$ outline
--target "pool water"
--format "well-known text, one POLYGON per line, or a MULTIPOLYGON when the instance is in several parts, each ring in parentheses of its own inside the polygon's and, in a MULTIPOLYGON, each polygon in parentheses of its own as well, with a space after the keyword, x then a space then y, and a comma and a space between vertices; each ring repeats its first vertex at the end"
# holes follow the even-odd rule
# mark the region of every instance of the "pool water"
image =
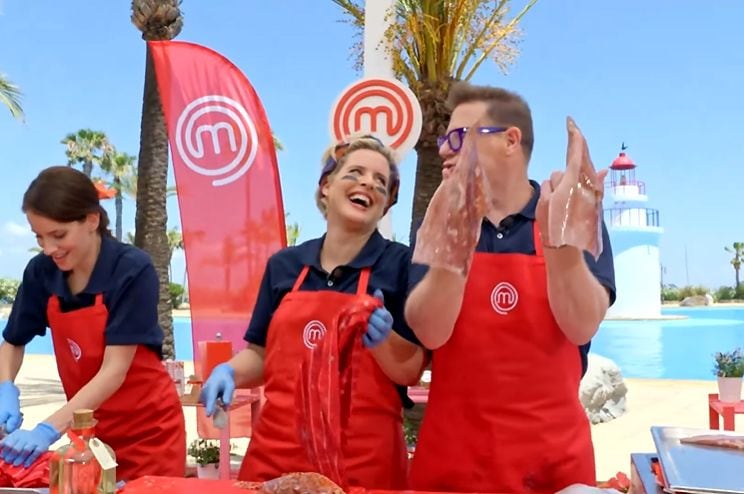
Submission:
POLYGON ((592 343, 591 351, 611 359, 619 365, 625 377, 638 378, 657 378, 711 380, 715 379, 713 372, 713 354, 718 351, 729 351, 739 346, 744 347, 744 307, 726 308, 715 307, 711 308, 682 308, 664 309, 663 314, 688 316, 686 319, 649 321, 604 321, 592 343))
MULTIPOLYGON (((729 351, 738 346, 744 347, 744 307, 715 307, 711 308, 663 308, 663 314, 688 316, 686 319, 650 321, 604 321, 592 343, 591 352, 610 358, 619 365, 625 377, 636 378, 655 378, 713 380, 713 354, 718 351, 729 351)), ((190 318, 176 317, 174 323, 177 359, 193 360, 190 318)), ((27 354, 52 354, 52 346, 49 334, 42 338, 37 338, 27 346, 27 354)))

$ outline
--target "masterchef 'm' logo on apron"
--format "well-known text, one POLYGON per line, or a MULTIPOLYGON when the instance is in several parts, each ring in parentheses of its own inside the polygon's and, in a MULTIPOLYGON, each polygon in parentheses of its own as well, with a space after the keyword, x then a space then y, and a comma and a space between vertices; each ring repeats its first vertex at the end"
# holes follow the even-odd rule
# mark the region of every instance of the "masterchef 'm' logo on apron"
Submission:
POLYGON ((67 341, 72 355, 75 361, 79 361, 81 357, 82 353, 80 346, 74 341, 68 338, 67 341))
POLYGON ((326 332, 326 328, 323 323, 317 320, 312 320, 304 327, 303 334, 303 342, 307 348, 312 349, 316 347, 318 342, 322 339, 326 332))
POLYGON ((507 282, 499 282, 494 288, 490 296, 492 308, 500 315, 505 315, 516 307, 518 300, 518 293, 515 287, 511 284, 507 282))

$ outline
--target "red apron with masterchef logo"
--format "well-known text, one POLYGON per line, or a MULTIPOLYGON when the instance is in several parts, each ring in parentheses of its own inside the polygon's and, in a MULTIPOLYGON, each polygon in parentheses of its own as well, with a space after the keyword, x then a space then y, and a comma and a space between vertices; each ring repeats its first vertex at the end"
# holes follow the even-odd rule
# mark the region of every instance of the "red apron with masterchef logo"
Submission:
MULTIPOLYGON (((266 400, 239 474, 240 480, 265 481, 287 473, 313 471, 313 467, 300 440, 298 432, 297 388, 301 364, 315 343, 337 319, 340 308, 352 301, 355 295, 331 291, 299 291, 310 267, 305 266, 296 281, 291 292, 287 293, 274 313, 268 331, 264 367, 264 391, 266 400)), ((406 486, 407 455, 402 426, 402 407, 395 385, 383 372, 368 350, 357 355, 364 361, 356 363, 360 368, 351 397, 351 414, 347 428, 343 433, 344 455, 345 465, 350 485, 372 489, 401 490, 406 486)), ((357 294, 366 294, 370 273, 369 267, 361 271, 357 294)))
MULTIPOLYGON (((139 345, 124 381, 120 388, 95 411, 97 437, 114 449, 117 463, 117 480, 129 480, 146 475, 183 477, 185 473, 186 451, 186 438, 183 412, 176 388, 157 354, 143 345, 139 345)), ((100 371, 106 346, 105 336, 108 314, 102 295, 98 293, 93 306, 62 313, 58 297, 53 296, 49 299, 47 313, 59 375, 68 401, 100 371)))
POLYGON ((501 493, 554 493, 573 483, 596 485, 594 458, 589 422, 578 397, 582 363, 577 347, 567 339, 554 319, 548 300, 546 271, 537 222, 532 228, 537 255, 476 253, 468 276, 462 308, 450 340, 433 353, 429 399, 411 469, 410 488, 425 491, 501 493))

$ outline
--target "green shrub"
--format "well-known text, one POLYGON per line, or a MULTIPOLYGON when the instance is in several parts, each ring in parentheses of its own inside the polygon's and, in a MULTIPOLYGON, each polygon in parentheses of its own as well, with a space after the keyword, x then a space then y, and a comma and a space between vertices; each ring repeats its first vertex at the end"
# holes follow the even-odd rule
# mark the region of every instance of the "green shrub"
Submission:
POLYGON ((726 286, 722 286, 715 292, 714 296, 717 301, 729 301, 735 298, 735 291, 733 287, 726 286))
POLYGON ((179 307, 181 303, 183 296, 184 292, 184 288, 182 285, 175 283, 170 283, 169 287, 172 304, 174 309, 179 307))
POLYGON ((20 285, 20 281, 12 279, 6 278, 0 278, 0 304, 11 304, 14 302, 18 289, 20 285))

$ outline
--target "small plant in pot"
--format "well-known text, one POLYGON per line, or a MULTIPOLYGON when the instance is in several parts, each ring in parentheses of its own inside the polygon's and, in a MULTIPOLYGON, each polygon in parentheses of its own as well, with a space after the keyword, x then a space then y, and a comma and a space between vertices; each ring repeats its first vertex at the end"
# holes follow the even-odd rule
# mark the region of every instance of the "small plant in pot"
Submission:
POLYGON ((742 376, 744 376, 744 355, 740 348, 736 348, 733 352, 718 352, 714 355, 715 361, 714 372, 718 379, 719 399, 724 402, 737 402, 741 400, 742 382, 742 376))
POLYGON ((220 451, 218 445, 204 439, 196 439, 189 445, 188 454, 193 457, 197 464, 197 477, 203 479, 219 479, 219 467, 220 451))

